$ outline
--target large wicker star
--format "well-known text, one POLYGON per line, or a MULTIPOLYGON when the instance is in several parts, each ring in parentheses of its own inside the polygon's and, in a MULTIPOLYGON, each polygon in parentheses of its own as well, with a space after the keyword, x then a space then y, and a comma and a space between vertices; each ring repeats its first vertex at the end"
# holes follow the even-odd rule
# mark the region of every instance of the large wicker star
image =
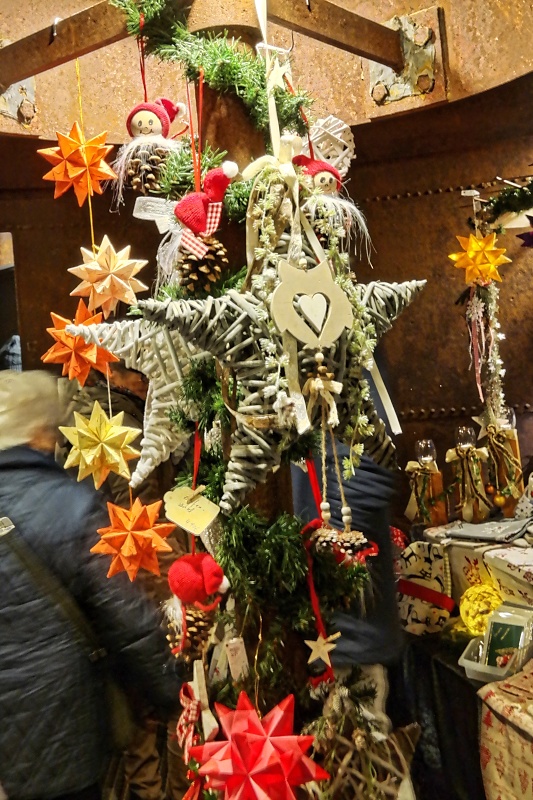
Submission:
POLYGON ((36 151, 53 165, 52 169, 42 177, 46 180, 55 181, 55 188, 54 199, 62 195, 72 186, 76 195, 79 206, 83 205, 88 195, 104 193, 99 181, 111 180, 117 177, 115 173, 104 159, 114 147, 105 145, 107 132, 103 132, 86 141, 79 125, 75 122, 68 136, 57 132, 58 147, 41 149, 36 151))
POLYGON ((476 283, 486 284, 493 280, 502 281, 497 267, 512 260, 505 256, 506 248, 496 248, 496 234, 492 233, 482 238, 479 238, 471 234, 468 238, 459 236, 456 237, 464 250, 447 256, 455 263, 456 268, 465 269, 465 280, 467 284, 476 283))
POLYGON ((270 797, 279 800, 294 800, 295 796, 291 788, 312 781, 326 780, 330 778, 328 773, 304 754, 313 744, 314 736, 293 735, 294 695, 289 695, 260 720, 254 707, 245 692, 241 692, 235 711, 220 704, 214 704, 227 741, 217 741, 190 748, 190 755, 201 764, 199 774, 207 777, 206 785, 210 790, 224 790, 224 800, 265 800, 270 797))
POLYGON ((74 411, 76 426, 59 428, 73 446, 65 463, 65 469, 75 466, 79 466, 78 481, 82 480, 89 475, 93 477, 95 488, 99 489, 111 471, 127 479, 131 476, 127 461, 139 457, 139 452, 130 446, 131 442, 140 435, 140 431, 133 428, 122 426, 124 411, 108 418, 98 402, 95 402, 90 419, 74 411))
POLYGON ((148 262, 144 260, 130 259, 130 246, 125 247, 117 253, 106 234, 95 254, 88 249, 81 247, 84 264, 67 270, 83 281, 71 292, 72 296, 89 296, 88 307, 92 311, 101 306, 105 319, 116 309, 120 300, 131 305, 136 302, 136 291, 144 291, 149 288, 134 277, 148 262))
MULTIPOLYGON (((63 364, 63 375, 68 375, 69 380, 77 379, 82 387, 85 383, 92 367, 107 376, 109 372, 108 364, 121 360, 116 356, 93 343, 86 343, 83 337, 70 334, 64 329, 73 322, 52 312, 51 316, 54 327, 46 328, 48 332, 56 342, 40 358, 45 363, 63 364)), ((102 320, 102 314, 91 315, 84 302, 80 299, 73 323, 77 325, 86 324, 84 325, 99 324, 102 320)))
POLYGON ((162 500, 146 506, 137 498, 129 510, 108 502, 108 509, 111 523, 108 527, 97 529, 102 539, 90 549, 92 553, 99 553, 113 556, 107 577, 111 577, 122 571, 126 571, 131 581, 135 579, 139 569, 143 568, 157 575, 161 574, 156 552, 172 551, 172 547, 164 540, 177 527, 170 523, 157 523, 162 500))

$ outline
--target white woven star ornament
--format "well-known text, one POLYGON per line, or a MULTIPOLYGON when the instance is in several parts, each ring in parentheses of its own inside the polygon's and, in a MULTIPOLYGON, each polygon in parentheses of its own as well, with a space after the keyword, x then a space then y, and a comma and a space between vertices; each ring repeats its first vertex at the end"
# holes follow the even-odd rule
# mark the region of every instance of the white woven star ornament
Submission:
POLYGON ((100 246, 93 251, 82 247, 83 264, 67 270, 83 281, 71 292, 71 296, 88 296, 88 307, 91 312, 100 307, 106 319, 116 308, 120 301, 130 304, 136 303, 136 292, 145 291, 149 288, 134 277, 148 262, 144 260, 130 259, 130 245, 117 252, 105 234, 100 246))

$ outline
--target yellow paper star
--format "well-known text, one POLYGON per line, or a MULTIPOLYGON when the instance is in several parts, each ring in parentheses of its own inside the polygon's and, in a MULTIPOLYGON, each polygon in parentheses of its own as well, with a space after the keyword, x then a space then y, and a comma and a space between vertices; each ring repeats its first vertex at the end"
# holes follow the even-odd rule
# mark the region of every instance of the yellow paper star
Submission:
POLYGON ((459 236, 456 237, 463 248, 463 252, 452 253, 448 257, 455 262, 456 268, 465 269, 465 280, 467 284, 474 283, 486 284, 493 280, 502 281, 497 267, 512 260, 505 256, 506 248, 496 248, 496 234, 492 233, 482 238, 479 238, 471 234, 468 238, 459 236))
POLYGON ((131 581, 135 578, 139 569, 143 568, 155 574, 160 575, 157 552, 172 551, 172 547, 164 540, 177 527, 171 523, 157 523, 162 500, 145 506, 137 497, 130 510, 111 503, 107 503, 110 517, 110 525, 97 531, 102 539, 90 549, 92 553, 101 553, 113 556, 107 577, 111 577, 122 571, 126 571, 131 581))
POLYGON ((91 312, 100 307, 106 319, 116 308, 120 300, 129 304, 134 304, 137 298, 135 292, 147 290, 148 287, 134 277, 148 262, 144 260, 130 259, 130 246, 125 247, 117 253, 106 234, 95 254, 87 248, 80 247, 84 263, 80 266, 69 268, 69 272, 82 279, 82 283, 71 292, 71 296, 89 296, 88 307, 91 312))
POLYGON ((329 652, 336 648, 335 640, 341 636, 340 632, 337 632, 325 638, 320 634, 317 640, 304 640, 306 645, 311 648, 311 653, 308 659, 308 664, 321 659, 326 665, 331 666, 331 662, 329 652))
POLYGON ((82 206, 88 194, 104 193, 99 181, 116 179, 116 174, 104 159, 114 147, 105 145, 107 132, 103 132, 85 142, 80 125, 75 121, 68 137, 58 132, 58 147, 41 149, 36 151, 53 165, 52 169, 42 177, 46 180, 55 181, 55 188, 54 199, 60 196, 73 186, 79 206, 82 206))
POLYGON ((75 466, 79 466, 78 481, 82 480, 89 475, 93 476, 95 488, 99 489, 111 471, 127 479, 131 476, 127 461, 139 457, 140 453, 128 445, 140 435, 140 431, 133 428, 122 426, 124 411, 109 418, 96 401, 89 419, 74 411, 76 425, 72 427, 60 427, 61 431, 73 446, 65 464, 65 469, 75 466))

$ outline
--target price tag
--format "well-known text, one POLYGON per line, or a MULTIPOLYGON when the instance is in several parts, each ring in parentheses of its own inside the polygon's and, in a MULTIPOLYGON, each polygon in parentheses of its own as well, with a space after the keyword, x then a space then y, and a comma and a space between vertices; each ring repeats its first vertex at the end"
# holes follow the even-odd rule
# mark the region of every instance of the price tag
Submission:
POLYGON ((165 512, 167 518, 186 531, 194 535, 200 535, 212 523, 219 513, 219 506, 204 497, 198 490, 194 491, 189 487, 178 487, 164 494, 165 512))
POLYGON ((226 648, 230 672, 233 680, 238 680, 246 676, 249 671, 249 665, 243 637, 236 637, 226 642, 226 648))

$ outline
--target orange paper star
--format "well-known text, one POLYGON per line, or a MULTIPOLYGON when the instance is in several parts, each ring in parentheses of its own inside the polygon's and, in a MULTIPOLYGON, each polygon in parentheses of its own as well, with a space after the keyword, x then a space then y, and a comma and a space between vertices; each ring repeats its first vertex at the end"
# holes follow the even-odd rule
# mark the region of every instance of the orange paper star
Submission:
POLYGON ((74 122, 69 136, 57 132, 58 147, 41 149, 36 151, 53 165, 52 169, 42 177, 46 180, 55 181, 55 188, 54 199, 62 195, 72 186, 76 195, 79 206, 82 206, 88 195, 104 193, 99 181, 116 179, 116 174, 104 159, 114 147, 105 145, 107 132, 103 132, 86 141, 79 124, 74 122))
POLYGON ((99 553, 113 556, 107 577, 111 577, 122 571, 126 571, 132 582, 135 578, 139 569, 143 568, 155 574, 160 575, 157 552, 172 551, 172 547, 164 540, 176 528, 174 524, 157 522, 162 500, 146 506, 137 498, 129 510, 111 503, 107 503, 111 525, 97 530, 102 539, 90 549, 92 553, 99 553))
POLYGON ((493 280, 502 281, 497 267, 512 260, 505 256, 506 248, 496 248, 496 234, 492 233, 482 238, 479 238, 471 234, 468 238, 459 236, 456 237, 463 248, 463 252, 452 253, 448 257, 455 262, 455 267, 465 269, 465 280, 467 284, 474 283, 486 284, 493 280))
POLYGON ((102 321, 102 314, 91 315, 84 302, 80 299, 74 321, 69 320, 51 312, 51 316, 54 327, 46 328, 48 332, 56 342, 40 358, 45 363, 52 363, 63 364, 63 375, 68 375, 69 380, 77 379, 82 387, 85 383, 92 367, 107 376, 109 372, 108 364, 120 360, 117 356, 93 343, 86 343, 83 337, 69 334, 65 329, 67 325, 98 324, 102 321))
POLYGON ((131 305, 137 301, 135 292, 145 291, 148 287, 134 277, 148 262, 144 260, 130 259, 130 246, 125 247, 117 253, 106 235, 96 252, 82 247, 83 264, 67 270, 83 281, 71 292, 71 296, 89 296, 88 307, 91 312, 100 306, 106 319, 116 308, 120 300, 131 305))

